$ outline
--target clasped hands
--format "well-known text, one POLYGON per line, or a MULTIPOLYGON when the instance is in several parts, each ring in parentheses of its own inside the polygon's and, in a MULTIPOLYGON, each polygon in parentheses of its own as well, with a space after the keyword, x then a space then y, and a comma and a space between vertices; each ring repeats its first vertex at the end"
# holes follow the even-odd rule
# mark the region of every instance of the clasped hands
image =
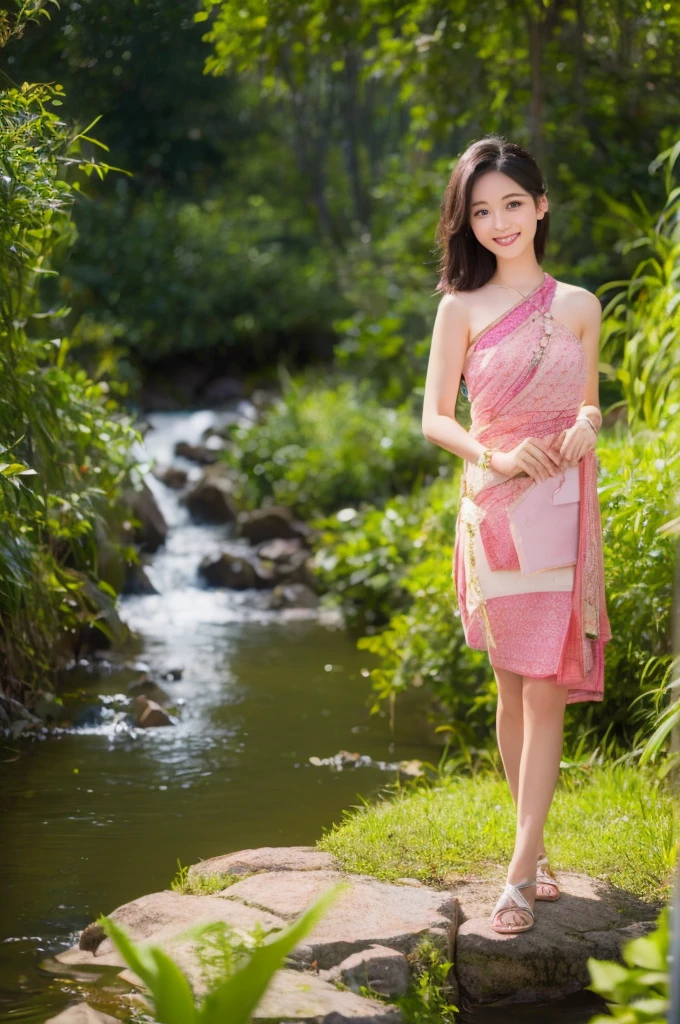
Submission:
POLYGON ((596 434, 587 423, 577 419, 572 426, 557 433, 540 438, 531 436, 525 439, 510 452, 495 452, 492 459, 492 467, 509 477, 525 473, 537 482, 545 480, 567 469, 577 465, 585 454, 596 447, 596 434))

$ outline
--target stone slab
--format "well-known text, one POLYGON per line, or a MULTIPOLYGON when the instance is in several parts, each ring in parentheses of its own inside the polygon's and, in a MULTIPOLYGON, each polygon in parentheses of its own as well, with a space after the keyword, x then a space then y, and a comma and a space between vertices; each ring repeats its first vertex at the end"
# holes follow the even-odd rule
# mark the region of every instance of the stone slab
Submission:
POLYGON ((452 958, 457 910, 456 899, 448 892, 421 887, 401 886, 376 880, 373 876, 325 870, 310 871, 268 871, 249 876, 223 890, 222 895, 226 900, 241 901, 250 906, 264 909, 288 921, 295 919, 321 894, 340 882, 348 884, 325 916, 292 952, 291 958, 301 966, 308 966, 315 961, 319 968, 328 968, 337 964, 353 953, 377 944, 409 954, 424 937, 429 937, 445 954, 448 960, 452 958))
POLYGON ((188 879, 216 874, 239 875, 263 871, 274 871, 293 870, 297 871, 331 869, 338 868, 338 862, 332 854, 321 851, 312 846, 291 846, 287 847, 265 847, 241 850, 200 861, 189 868, 188 879))
POLYGON ((536 924, 531 930, 515 935, 503 935, 491 930, 489 917, 502 888, 492 883, 462 883, 452 886, 460 902, 463 921, 458 931, 456 946, 456 971, 462 994, 473 1004, 529 1002, 556 999, 581 989, 591 981, 586 962, 590 956, 600 959, 620 959, 621 946, 627 939, 652 932, 660 909, 606 883, 577 873, 555 872, 562 894, 556 902, 538 901, 535 906, 536 924))

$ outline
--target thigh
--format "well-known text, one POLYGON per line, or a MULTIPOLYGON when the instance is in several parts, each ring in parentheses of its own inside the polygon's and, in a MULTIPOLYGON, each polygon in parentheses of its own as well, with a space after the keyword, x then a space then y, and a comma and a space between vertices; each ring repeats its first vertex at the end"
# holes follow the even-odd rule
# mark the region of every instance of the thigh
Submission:
POLYGON ((569 690, 567 686, 557 684, 556 677, 539 678, 524 676, 522 694, 524 710, 531 714, 538 716, 554 715, 558 717, 564 714, 569 690))
POLYGON ((521 675, 506 669, 499 668, 492 664, 492 668, 496 679, 498 692, 499 702, 506 708, 514 708, 521 712, 522 707, 523 679, 521 675))

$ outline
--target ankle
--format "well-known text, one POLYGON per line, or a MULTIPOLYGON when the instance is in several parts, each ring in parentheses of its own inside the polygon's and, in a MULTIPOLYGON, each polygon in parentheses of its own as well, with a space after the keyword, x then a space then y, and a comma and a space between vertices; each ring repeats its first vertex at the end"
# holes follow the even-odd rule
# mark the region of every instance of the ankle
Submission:
MULTIPOLYGON (((508 869, 506 880, 509 884, 516 885, 521 884, 533 880, 535 881, 536 873, 535 865, 530 866, 519 863, 516 865, 511 864, 508 869)), ((528 885, 526 888, 531 889, 528 885)))

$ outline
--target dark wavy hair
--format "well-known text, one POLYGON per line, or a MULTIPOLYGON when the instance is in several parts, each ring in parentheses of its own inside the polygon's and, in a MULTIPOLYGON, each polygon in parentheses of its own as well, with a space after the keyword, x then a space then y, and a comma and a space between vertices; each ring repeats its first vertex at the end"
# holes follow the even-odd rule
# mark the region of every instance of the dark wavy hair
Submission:
MULTIPOLYGON (((496 268, 496 257, 476 239, 470 224, 470 203, 473 184, 482 174, 492 170, 498 170, 510 177, 536 200, 547 192, 547 186, 540 168, 531 154, 520 146, 496 134, 488 134, 468 147, 460 157, 452 173, 441 204, 441 214, 436 233, 436 242, 441 251, 439 266, 440 278, 435 291, 471 291, 483 286, 492 276, 496 268)), ((549 215, 547 211, 537 223, 534 245, 537 261, 542 262, 548 237, 549 215)))

